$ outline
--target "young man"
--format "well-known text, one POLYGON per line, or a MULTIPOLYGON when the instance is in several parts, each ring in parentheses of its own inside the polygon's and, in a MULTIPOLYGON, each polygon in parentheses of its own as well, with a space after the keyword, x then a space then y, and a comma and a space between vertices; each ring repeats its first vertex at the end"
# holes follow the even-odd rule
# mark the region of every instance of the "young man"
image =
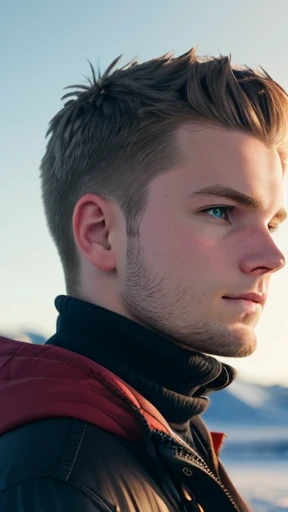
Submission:
POLYGON ((66 95, 70 99, 50 123, 50 138, 41 168, 43 198, 48 225, 62 260, 68 294, 55 299, 59 314, 56 333, 43 347, 2 339, 0 354, 1 367, 0 406, 0 512, 169 512, 184 511, 227 512, 248 510, 226 473, 218 457, 222 436, 207 431, 200 417, 209 404, 208 394, 230 385, 235 371, 212 356, 245 357, 257 347, 254 330, 267 298, 270 276, 284 265, 284 257, 273 240, 273 232, 285 217, 282 201, 284 168, 287 156, 288 101, 285 91, 264 72, 232 67, 228 57, 198 59, 194 50, 178 58, 167 55, 142 64, 134 62, 117 70, 118 59, 97 79, 92 68, 92 80, 66 95))

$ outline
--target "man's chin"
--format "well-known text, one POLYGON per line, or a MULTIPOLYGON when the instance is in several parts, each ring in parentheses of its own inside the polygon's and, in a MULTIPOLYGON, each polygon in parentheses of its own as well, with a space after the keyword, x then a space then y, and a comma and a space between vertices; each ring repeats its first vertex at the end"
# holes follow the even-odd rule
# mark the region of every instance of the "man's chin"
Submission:
POLYGON ((245 358, 251 356, 255 351, 257 347, 257 341, 256 336, 252 336, 248 339, 231 339, 231 344, 227 346, 222 346, 216 355, 224 357, 233 358, 245 358))
POLYGON ((203 353, 212 356, 230 358, 245 358, 251 356, 255 351, 257 347, 257 342, 255 337, 255 340, 249 342, 245 341, 235 340, 233 344, 228 344, 222 343, 221 345, 213 344, 207 344, 203 343, 201 347, 199 346, 176 343, 180 347, 190 351, 203 353))
POLYGON ((254 343, 252 347, 250 343, 250 345, 246 345, 242 346, 239 350, 234 356, 230 356, 230 357, 239 358, 246 358, 252 355, 255 351, 257 347, 257 343, 255 341, 255 345, 254 343))
POLYGON ((236 328, 220 330, 217 332, 218 336, 215 336, 212 342, 208 343, 203 343, 203 352, 210 355, 231 358, 245 358, 253 354, 257 347, 257 338, 254 330, 246 327, 241 326, 236 328))

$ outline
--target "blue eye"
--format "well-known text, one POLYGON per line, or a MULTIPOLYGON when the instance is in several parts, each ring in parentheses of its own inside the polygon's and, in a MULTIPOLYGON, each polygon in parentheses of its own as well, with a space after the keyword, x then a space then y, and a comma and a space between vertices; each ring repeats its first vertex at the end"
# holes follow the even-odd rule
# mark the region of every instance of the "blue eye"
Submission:
POLYGON ((213 217, 217 219, 223 219, 229 221, 229 213, 231 213, 233 211, 234 207, 232 206, 214 206, 201 211, 204 213, 206 213, 213 217))

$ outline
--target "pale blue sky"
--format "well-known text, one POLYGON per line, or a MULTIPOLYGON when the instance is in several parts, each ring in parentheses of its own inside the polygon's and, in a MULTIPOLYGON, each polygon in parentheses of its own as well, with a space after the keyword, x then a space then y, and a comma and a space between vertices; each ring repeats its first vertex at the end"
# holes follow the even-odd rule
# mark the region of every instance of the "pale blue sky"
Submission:
MULTIPOLYGON (((0 258, 0 332, 15 332, 27 327, 40 330, 47 336, 53 333, 56 316, 53 301, 56 295, 65 291, 59 260, 46 228, 40 197, 38 170, 45 146, 44 136, 50 119, 60 109, 63 86, 84 81, 82 75, 90 74, 87 59, 104 69, 117 55, 124 53, 123 63, 138 55, 141 61, 174 50, 178 55, 198 43, 200 54, 232 54, 233 63, 245 63, 251 66, 261 65, 287 89, 288 85, 288 35, 287 26, 288 0, 261 1, 257 0, 226 0, 195 2, 191 0, 134 2, 129 0, 102 2, 95 0, 50 0, 46 2, 39 0, 5 0, 0 7, 1 94, 0 105, 0 211, 1 215, 0 234, 1 245, 0 258)), ((258 329, 259 348, 256 354, 247 360, 235 363, 245 377, 268 382, 288 382, 287 362, 288 358, 288 315, 287 296, 288 272, 287 268, 275 277, 267 307, 258 329)), ((288 258, 288 226, 284 226, 277 238, 288 258)))

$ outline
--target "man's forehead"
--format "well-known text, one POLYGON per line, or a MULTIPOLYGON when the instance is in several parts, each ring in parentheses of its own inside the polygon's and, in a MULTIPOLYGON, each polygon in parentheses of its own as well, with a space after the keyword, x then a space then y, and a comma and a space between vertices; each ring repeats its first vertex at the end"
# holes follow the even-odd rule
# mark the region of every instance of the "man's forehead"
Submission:
POLYGON ((268 147, 265 143, 253 134, 240 129, 232 128, 206 123, 194 122, 192 123, 187 123, 178 128, 176 136, 183 157, 189 159, 194 159, 201 158, 201 160, 208 161, 215 157, 224 161, 228 161, 236 158, 240 161, 249 160, 260 165, 268 161, 273 165, 279 164, 283 173, 281 160, 276 146, 268 147))
POLYGON ((241 192, 254 196, 260 200, 263 196, 267 198, 272 194, 278 197, 283 191, 283 169, 281 160, 276 147, 268 147, 260 140, 251 134, 240 131, 216 127, 192 124, 182 127, 179 131, 180 140, 182 135, 181 145, 183 160, 183 168, 187 169, 195 186, 202 187, 220 182, 224 185, 234 188, 241 192))

